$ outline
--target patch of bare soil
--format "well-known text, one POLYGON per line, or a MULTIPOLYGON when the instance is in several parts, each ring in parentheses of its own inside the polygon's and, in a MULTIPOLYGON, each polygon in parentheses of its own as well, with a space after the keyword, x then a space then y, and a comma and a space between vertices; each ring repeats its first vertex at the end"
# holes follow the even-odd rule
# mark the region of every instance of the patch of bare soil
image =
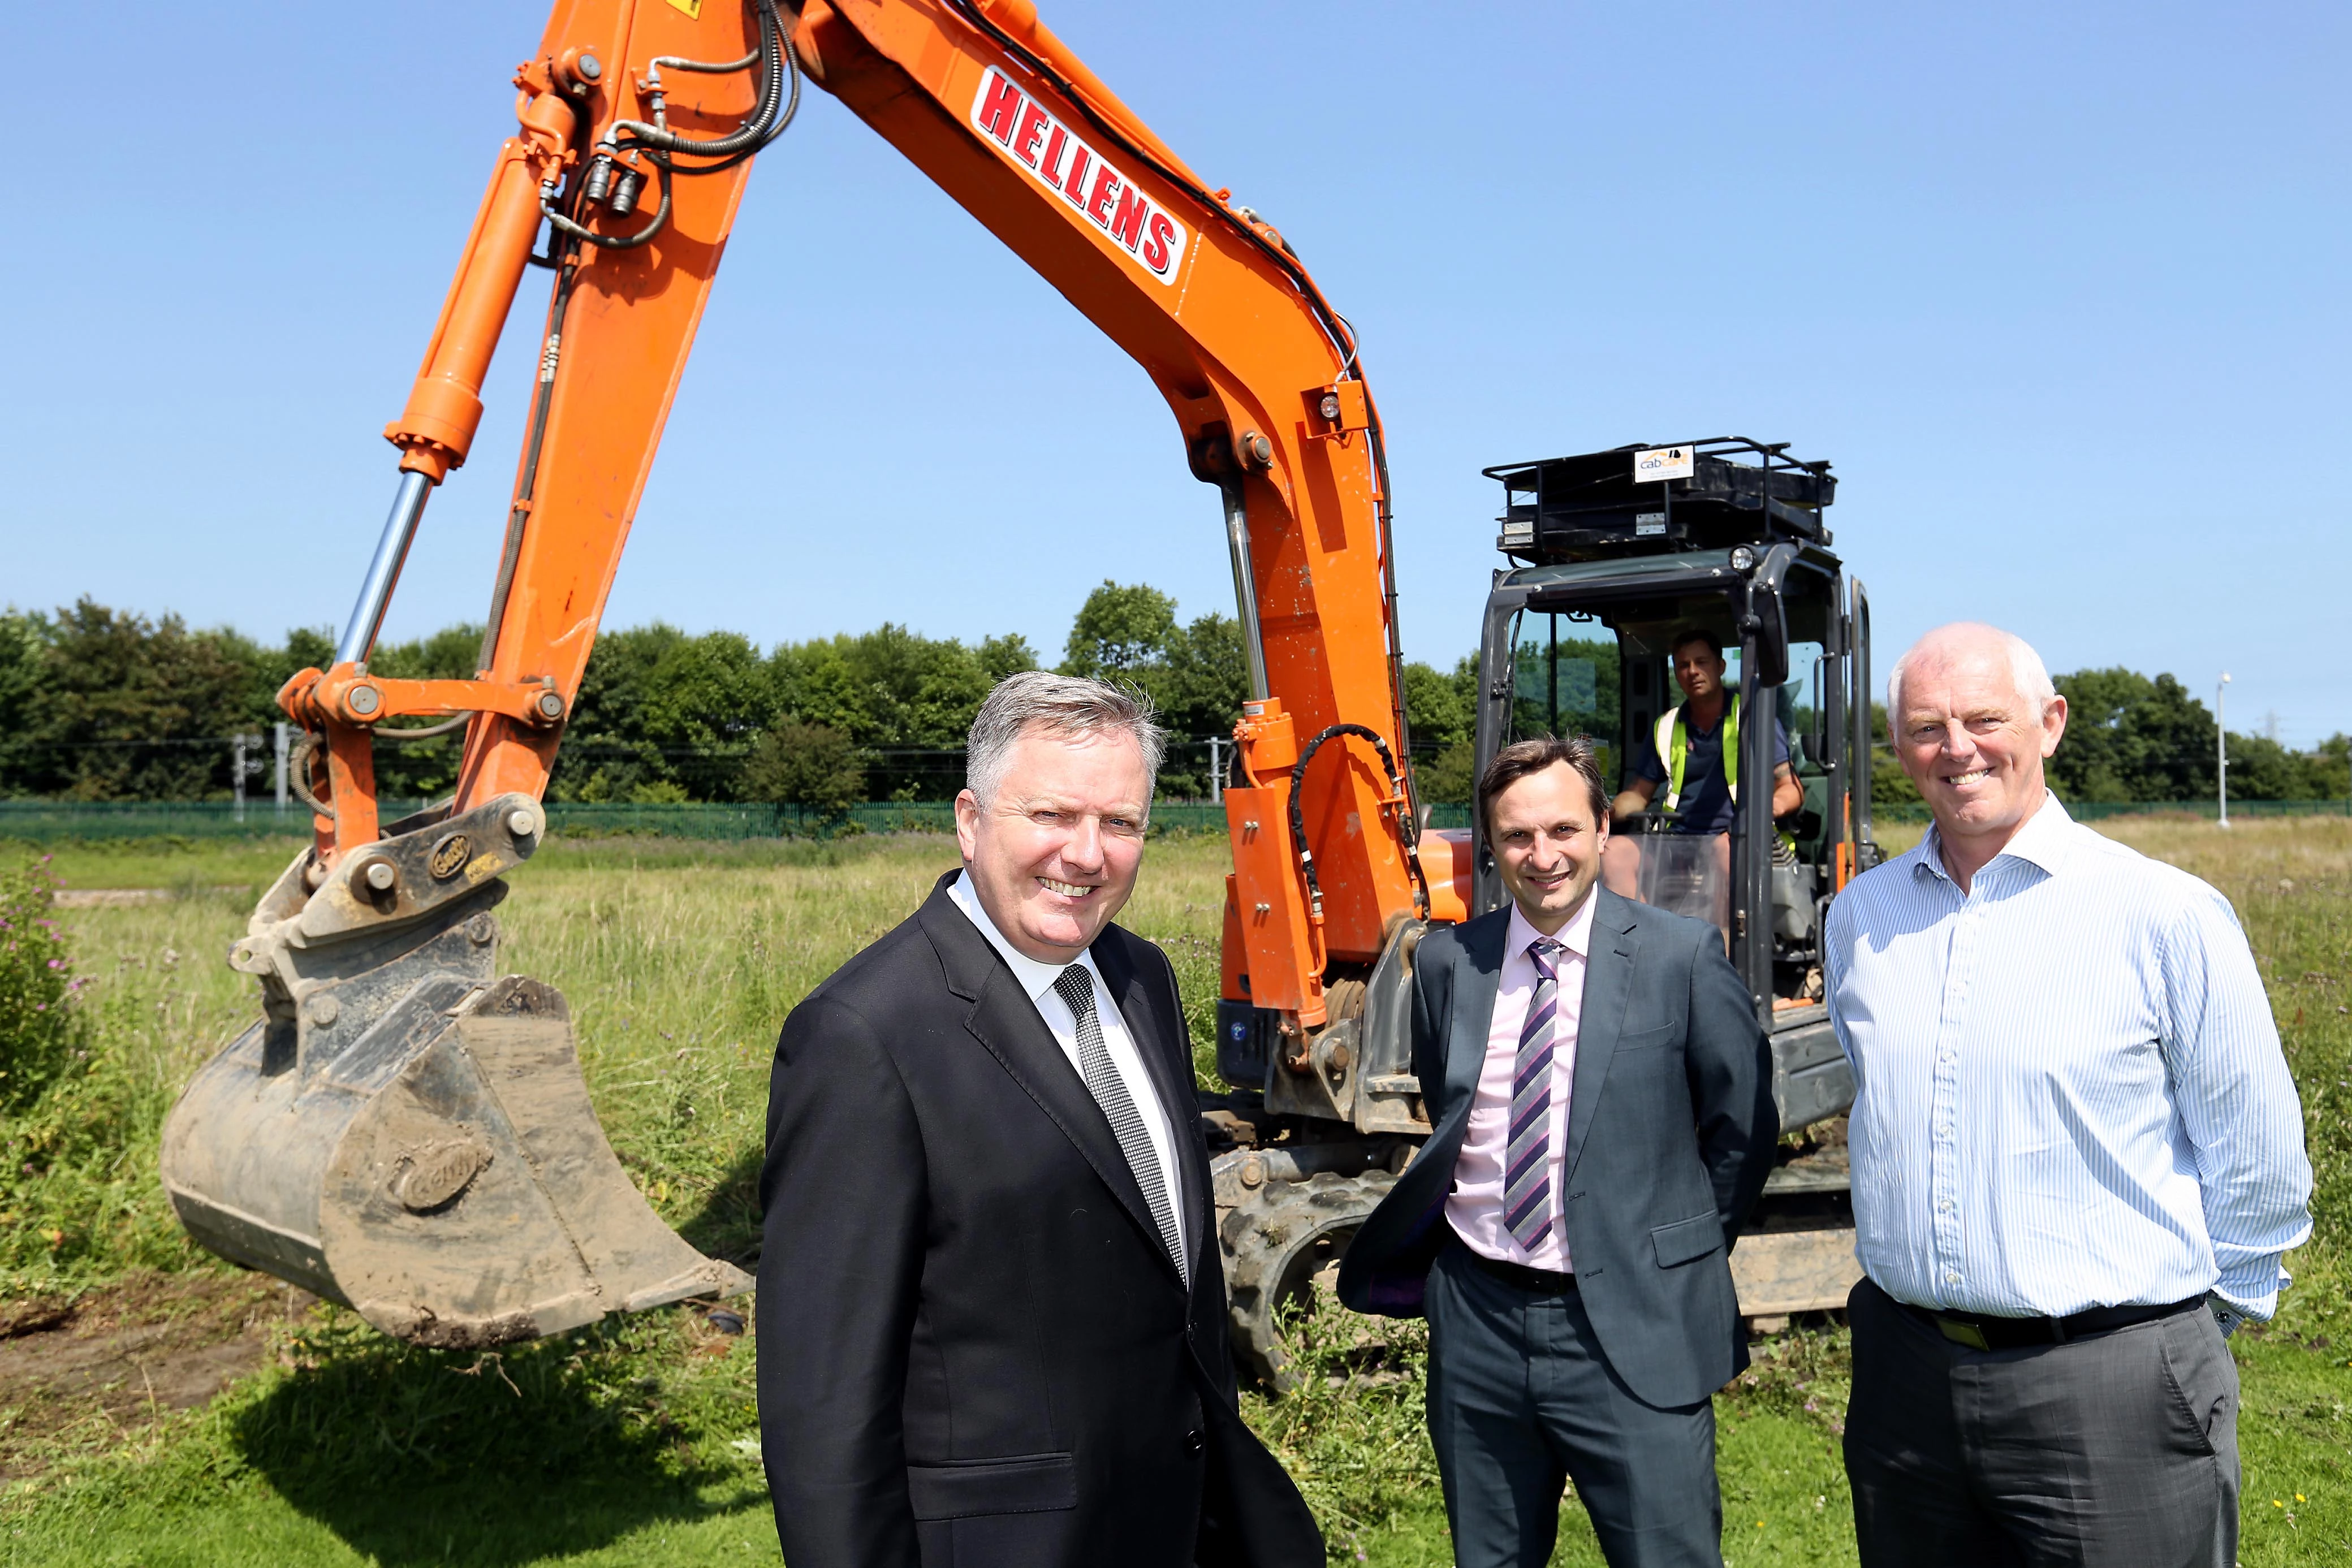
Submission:
POLYGON ((0 1301, 0 1480, 35 1473, 61 1443, 81 1437, 114 1442, 173 1411, 201 1406, 266 1360, 271 1324, 300 1316, 316 1298, 264 1275, 142 1273, 79 1294, 0 1301))

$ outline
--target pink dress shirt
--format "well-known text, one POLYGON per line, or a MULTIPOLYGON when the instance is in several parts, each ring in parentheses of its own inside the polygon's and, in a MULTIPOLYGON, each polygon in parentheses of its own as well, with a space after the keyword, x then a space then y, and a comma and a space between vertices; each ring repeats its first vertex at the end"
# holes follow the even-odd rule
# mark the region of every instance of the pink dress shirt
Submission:
POLYGON ((1490 1259, 1553 1272, 1573 1271, 1559 1223, 1562 1207, 1561 1179, 1589 944, 1596 898, 1591 892, 1556 937, 1568 950, 1555 956, 1558 990, 1549 1134, 1549 1170, 1554 1223, 1533 1251, 1523 1249, 1503 1222, 1503 1204, 1510 1098, 1520 1034, 1538 979, 1529 947, 1541 936, 1515 904, 1511 910, 1500 977, 1482 1069, 1445 1209, 1446 1220, 1467 1247, 1490 1259))

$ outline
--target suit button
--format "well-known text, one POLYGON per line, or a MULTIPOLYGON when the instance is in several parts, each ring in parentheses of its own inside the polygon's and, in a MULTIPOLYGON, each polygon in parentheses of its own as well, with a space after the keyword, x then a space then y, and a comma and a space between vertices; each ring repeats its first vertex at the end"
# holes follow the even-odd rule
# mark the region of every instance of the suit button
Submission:
POLYGON ((1184 1450, 1188 1457, 1199 1457, 1203 1451, 1205 1445, 1203 1434, 1197 1428, 1187 1432, 1183 1438, 1184 1450))

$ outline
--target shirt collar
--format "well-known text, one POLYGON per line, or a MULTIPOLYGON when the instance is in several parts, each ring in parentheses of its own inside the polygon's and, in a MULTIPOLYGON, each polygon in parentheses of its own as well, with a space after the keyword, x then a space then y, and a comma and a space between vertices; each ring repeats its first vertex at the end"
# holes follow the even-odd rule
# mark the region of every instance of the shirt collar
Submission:
MULTIPOLYGON (((1598 882, 1588 893, 1581 904, 1554 938, 1580 958, 1587 957, 1598 894, 1598 882)), ((1506 959, 1524 954, 1532 944, 1543 936, 1527 918, 1515 902, 1511 909, 1507 936, 1506 959)))
MULTIPOLYGON (((1069 965, 1038 960, 1023 953, 1007 940, 980 903, 968 868, 948 887, 949 896, 1005 961, 1033 1004, 1040 999, 1069 965)), ((1100 977, 1088 950, 1072 961, 1085 967, 1099 980, 1100 977)))
MULTIPOLYGON (((2021 828, 1993 861, 2012 856, 2034 865, 2053 877, 2062 872, 2072 844, 2075 825, 2055 795, 2046 789, 2042 805, 2021 828)), ((1932 821, 1916 852, 1920 865, 1948 883, 1952 880, 1941 859, 1939 832, 1932 821)))

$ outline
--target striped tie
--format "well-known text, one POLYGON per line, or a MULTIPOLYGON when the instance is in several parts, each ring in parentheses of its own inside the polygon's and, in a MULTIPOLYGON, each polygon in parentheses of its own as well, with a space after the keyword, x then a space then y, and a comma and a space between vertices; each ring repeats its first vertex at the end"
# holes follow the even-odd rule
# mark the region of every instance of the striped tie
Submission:
POLYGON ((1093 976, 1084 966, 1073 965, 1062 970, 1053 987, 1073 1014, 1082 1076, 1087 1088, 1104 1112, 1181 1277, 1189 1289, 1189 1272, 1173 1211, 1171 1195, 1140 1115, 1108 1051, 1097 1009, 1093 976))
POLYGON ((1538 977, 1522 1028, 1516 1057, 1505 1170, 1504 1215, 1506 1228, 1522 1249, 1532 1255, 1550 1228, 1553 1213, 1549 1176, 1551 1099, 1559 984, 1552 956, 1565 950, 1561 944, 1547 936, 1531 943, 1529 952, 1538 977))

